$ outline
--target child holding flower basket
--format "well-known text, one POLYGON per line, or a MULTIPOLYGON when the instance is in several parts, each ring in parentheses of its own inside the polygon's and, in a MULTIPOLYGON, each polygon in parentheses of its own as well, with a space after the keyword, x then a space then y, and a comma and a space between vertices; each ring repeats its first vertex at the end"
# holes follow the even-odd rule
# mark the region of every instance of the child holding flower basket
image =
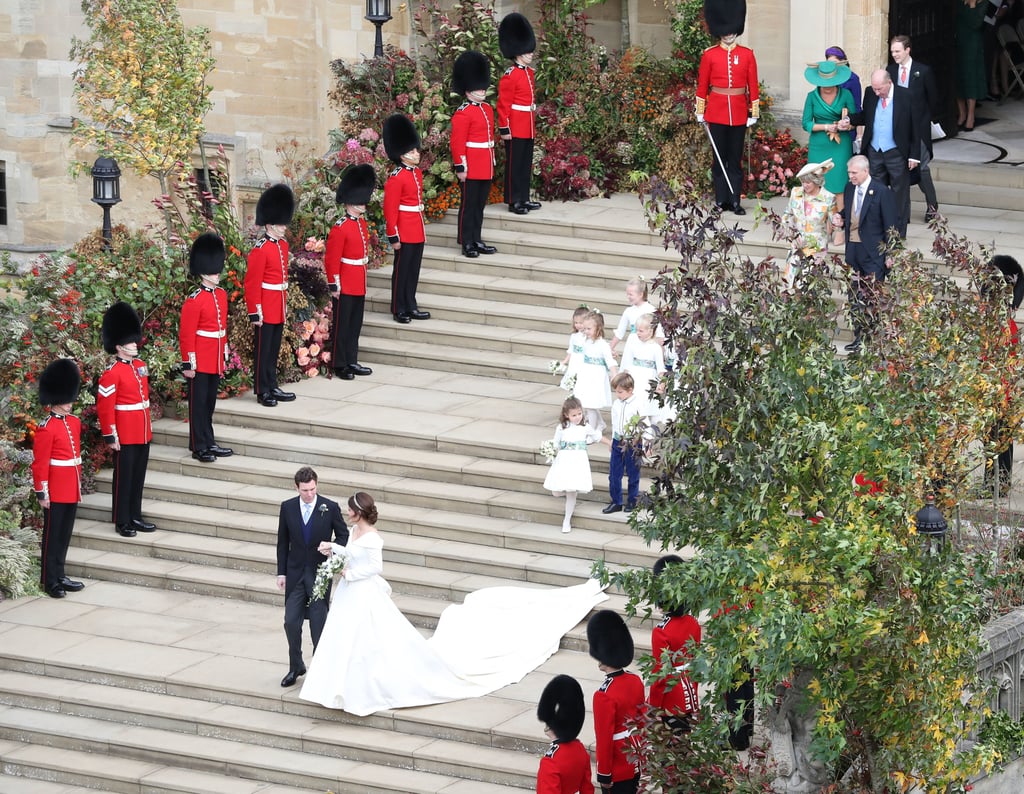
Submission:
POLYGON ((565 495, 566 502, 562 533, 571 532, 571 519, 575 506, 578 493, 588 493, 594 489, 586 445, 600 441, 602 433, 583 421, 584 411, 581 403, 576 397, 569 397, 564 401, 553 441, 545 443, 541 451, 551 459, 551 467, 542 486, 557 496, 565 495))

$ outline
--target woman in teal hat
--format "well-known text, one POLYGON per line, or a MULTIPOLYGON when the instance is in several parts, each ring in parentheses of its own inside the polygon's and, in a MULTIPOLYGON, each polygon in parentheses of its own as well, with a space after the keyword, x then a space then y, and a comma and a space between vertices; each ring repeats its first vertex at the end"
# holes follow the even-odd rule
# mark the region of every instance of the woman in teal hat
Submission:
POLYGON ((808 65, 804 76, 815 88, 807 95, 803 113, 802 126, 809 134, 808 161, 819 163, 830 160, 836 165, 825 176, 825 188, 837 196, 838 210, 842 210, 843 191, 847 182, 846 163, 853 154, 848 125, 841 123, 844 118, 857 112, 853 95, 846 89, 841 87, 849 78, 851 73, 848 65, 827 60, 808 65))

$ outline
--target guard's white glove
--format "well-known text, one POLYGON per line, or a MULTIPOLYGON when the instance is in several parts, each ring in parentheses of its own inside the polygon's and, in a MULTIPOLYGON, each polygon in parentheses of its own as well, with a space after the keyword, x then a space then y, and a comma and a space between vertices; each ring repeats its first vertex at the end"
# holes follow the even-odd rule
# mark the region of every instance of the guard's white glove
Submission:
POLYGON ((757 121, 757 119, 753 117, 748 117, 746 124, 748 128, 753 126, 757 121))
POLYGON ((704 123, 704 114, 697 113, 696 116, 697 123, 701 124, 704 123))

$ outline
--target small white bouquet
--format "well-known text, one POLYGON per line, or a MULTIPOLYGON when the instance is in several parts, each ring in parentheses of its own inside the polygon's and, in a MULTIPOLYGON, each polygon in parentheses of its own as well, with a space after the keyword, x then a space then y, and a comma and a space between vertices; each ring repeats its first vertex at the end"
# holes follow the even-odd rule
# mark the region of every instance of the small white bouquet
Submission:
POLYGON ((550 374, 555 375, 563 374, 567 368, 565 364, 558 360, 550 360, 548 367, 550 374))
POLYGON ((553 439, 549 439, 542 443, 540 447, 540 452, 544 457, 546 463, 550 465, 555 459, 558 453, 558 449, 553 439))
POLYGON ((564 378, 560 385, 562 389, 566 391, 570 394, 572 394, 574 390, 578 376, 574 375, 564 378))
POLYGON ((342 571, 350 556, 345 552, 335 550, 330 557, 318 566, 310 602, 325 598, 328 590, 335 576, 342 571))

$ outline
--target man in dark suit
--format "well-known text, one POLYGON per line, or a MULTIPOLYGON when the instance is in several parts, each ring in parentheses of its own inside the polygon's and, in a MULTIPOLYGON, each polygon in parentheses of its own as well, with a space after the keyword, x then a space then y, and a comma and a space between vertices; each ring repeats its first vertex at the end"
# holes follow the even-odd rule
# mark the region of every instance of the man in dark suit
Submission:
POLYGON ((868 315, 873 293, 879 283, 883 282, 892 263, 890 235, 897 227, 899 219, 892 192, 883 184, 873 178, 869 170, 869 158, 859 154, 848 161, 847 166, 849 181, 844 192, 845 203, 842 212, 843 227, 846 237, 846 261, 853 271, 853 316, 856 339, 845 347, 851 353, 860 351, 863 332, 869 329, 868 315))
POLYGON ((931 177, 929 165, 932 158, 931 122, 939 117, 939 94, 934 74, 929 66, 913 59, 911 55, 911 41, 909 36, 900 34, 893 37, 890 43, 890 52, 894 61, 886 68, 895 86, 910 89, 918 115, 918 128, 922 135, 920 156, 921 160, 918 169, 920 189, 925 195, 927 206, 925 217, 927 222, 937 215, 938 203, 935 187, 931 177))
POLYGON ((317 495, 317 474, 311 467, 303 467, 296 472, 294 479, 298 495, 281 503, 277 547, 277 588, 285 593, 285 617, 284 626, 289 648, 289 670, 281 683, 281 687, 291 687, 306 671, 302 656, 302 622, 308 616, 314 653, 325 623, 330 597, 310 602, 317 568, 327 558, 317 550, 320 542, 333 540, 340 545, 346 545, 349 533, 338 503, 317 495))
POLYGON ((898 229, 901 237, 905 238, 910 213, 909 174, 920 163, 922 135, 918 128, 918 118, 910 91, 896 86, 885 69, 878 69, 871 75, 871 84, 865 91, 862 111, 850 117, 850 126, 864 126, 863 141, 860 151, 869 159, 871 178, 889 186, 893 192, 899 217, 898 229))

